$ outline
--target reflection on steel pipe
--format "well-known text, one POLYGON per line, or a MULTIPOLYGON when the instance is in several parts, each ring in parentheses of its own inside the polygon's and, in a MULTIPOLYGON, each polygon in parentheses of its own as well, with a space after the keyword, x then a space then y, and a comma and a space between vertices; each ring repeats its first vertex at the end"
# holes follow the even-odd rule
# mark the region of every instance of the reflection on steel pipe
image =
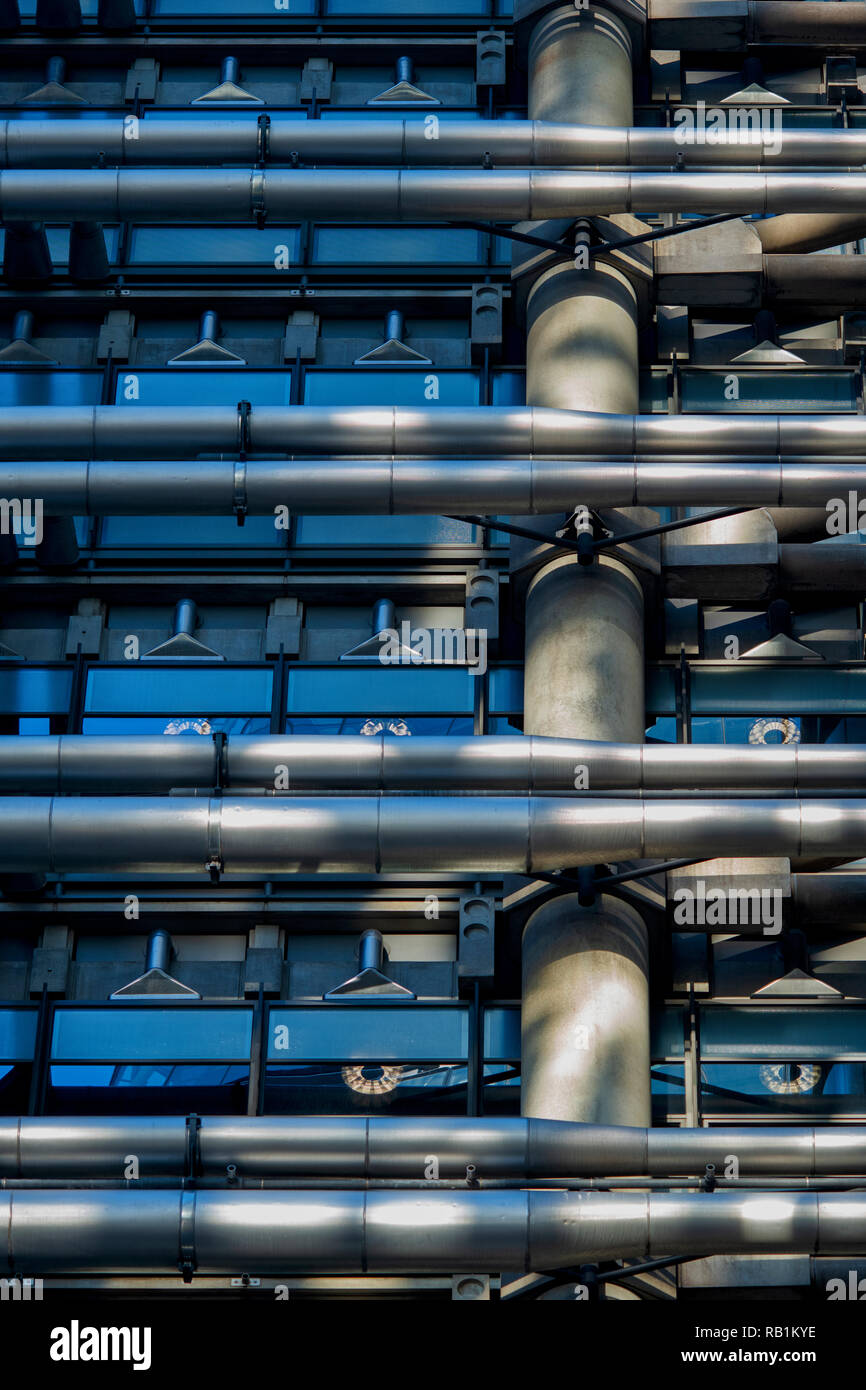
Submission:
POLYGON ((446 790, 531 793, 543 792, 575 793, 575 767, 585 767, 587 790, 698 791, 811 794, 822 789, 859 790, 866 784, 866 745, 847 744, 742 746, 627 744, 531 736, 417 737, 399 740, 381 734, 369 736, 228 736, 222 758, 213 739, 170 739, 160 736, 0 736, 0 793, 50 794, 164 792, 181 787, 198 788, 271 789, 275 764, 288 767, 289 795, 315 790, 384 791, 446 790))
POLYGON ((551 1270, 591 1261, 645 1256, 778 1253, 823 1255, 861 1253, 866 1245, 866 1196, 858 1194, 769 1193, 711 1194, 489 1191, 475 1192, 354 1192, 75 1191, 0 1193, 0 1224, 7 1233, 0 1273, 23 1276, 68 1273, 176 1273, 179 1250, 183 1250, 190 1268, 200 1274, 331 1274, 551 1270))
POLYGON ((354 169, 164 168, 143 169, 7 169, 0 172, 0 215, 3 221, 133 221, 147 223, 256 222, 257 218, 356 221, 448 221, 479 217, 511 222, 612 213, 866 213, 866 174, 859 172, 816 173, 764 172, 581 172, 568 169, 408 169, 366 168, 363 181, 354 169))
POLYGON ((854 859, 866 853, 866 799, 665 800, 504 796, 487 797, 480 815, 477 797, 409 795, 311 798, 225 797, 0 798, 0 872, 198 872, 218 859, 228 873, 459 871, 520 873, 630 859, 702 858, 752 854, 757 842, 766 856, 854 859))
MULTIPOLYGON (((440 1178, 465 1178, 466 1166, 474 1164, 480 1178, 657 1176, 670 1177, 700 1173, 711 1162, 721 1171, 727 1154, 737 1153, 741 1176, 808 1177, 866 1173, 866 1126, 817 1127, 803 1126, 648 1129, 517 1118, 463 1118, 251 1117, 204 1117, 200 1120, 198 1162, 190 1176, 221 1177, 232 1163, 242 1176, 259 1178, 422 1179, 432 1154, 438 1156, 440 1178)), ((184 1117, 0 1117, 0 1179, 115 1178, 123 1175, 129 1152, 137 1155, 142 1177, 172 1177, 188 1174, 187 1122, 184 1117)))
MULTIPOLYGON (((267 162, 270 167, 291 164, 424 167, 470 165, 482 167, 487 155, 499 166, 525 167, 668 166, 678 161, 698 167, 732 166, 749 171, 804 166, 862 167, 866 162, 866 133, 851 129, 786 129, 783 114, 777 131, 744 121, 741 127, 713 131, 713 143, 689 142, 682 129, 595 125, 538 120, 440 120, 429 112, 413 117, 365 121, 349 118, 295 121, 274 113, 268 125, 267 162)), ((123 118, 35 120, 9 119, 0 121, 0 167, 17 169, 95 165, 102 154, 106 163, 118 166, 233 164, 252 163, 258 159, 260 135, 257 117, 239 114, 237 118, 185 116, 158 120, 123 118)))
MULTIPOLYGON (((273 515, 280 506, 306 515, 485 514, 537 515, 570 511, 576 495, 588 506, 682 506, 725 505, 826 508, 829 501, 852 492, 866 498, 866 462, 840 451, 833 461, 794 455, 791 460, 704 457, 698 452, 674 459, 641 456, 624 459, 572 460, 559 458, 481 458, 381 459, 366 457, 267 459, 140 462, 62 460, 0 463, 0 491, 4 497, 42 499, 47 515, 191 515, 231 515, 242 504, 249 515, 273 515)), ((134 451, 135 437, 124 434, 124 449, 134 451)), ((17 459, 23 458, 27 447, 25 429, 17 459)), ((0 452, 14 453, 14 446, 8 437, 0 452)), ((50 418, 66 414, 60 406, 52 408, 50 418)), ((190 450, 204 446, 193 440, 190 450)), ((682 417, 689 424, 700 417, 682 417)))
MULTIPOLYGON (((521 459, 653 456, 657 459, 751 455, 778 461, 806 457, 830 460, 866 457, 866 419, 859 414, 659 415, 610 414, 539 407, 367 407, 260 406, 243 418, 236 407, 55 406, 50 412, 29 406, 6 407, 0 419, 0 458, 9 460, 194 458, 203 452, 237 453, 243 422, 244 452, 285 457, 304 451, 326 456, 457 458, 476 456, 521 459)), ((405 472, 417 482, 428 481, 426 469, 414 462, 405 472)), ((33 486, 20 495, 33 495, 33 486)))

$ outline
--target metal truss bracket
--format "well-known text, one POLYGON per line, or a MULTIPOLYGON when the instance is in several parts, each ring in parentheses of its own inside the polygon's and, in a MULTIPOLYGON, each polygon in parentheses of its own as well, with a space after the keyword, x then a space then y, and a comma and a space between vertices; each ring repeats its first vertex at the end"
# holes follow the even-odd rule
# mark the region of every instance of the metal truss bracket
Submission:
POLYGON ((194 1179, 199 1175, 201 1169, 200 1160, 200 1141, 201 1117, 193 1112, 186 1117, 185 1131, 186 1157, 185 1167, 187 1178, 194 1179))
POLYGON ((257 125, 256 156, 256 167, 260 169, 264 168, 269 155, 271 117, 267 114, 263 113, 258 116, 257 125))
POLYGON ((196 1267, 195 1254, 195 1211, 196 1195, 194 1191, 183 1191, 181 1198, 180 1235, 180 1255, 178 1266, 185 1284, 191 1284, 196 1267))

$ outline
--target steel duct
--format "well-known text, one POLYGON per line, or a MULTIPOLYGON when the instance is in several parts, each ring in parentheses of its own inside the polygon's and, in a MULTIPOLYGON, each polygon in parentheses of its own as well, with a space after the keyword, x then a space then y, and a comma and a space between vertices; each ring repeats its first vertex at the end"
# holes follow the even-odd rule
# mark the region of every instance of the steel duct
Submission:
MULTIPOLYGON (((697 454, 688 459, 636 458, 621 460, 506 459, 316 458, 284 460, 185 460, 137 463, 68 461, 0 463, 0 493, 3 499, 35 499, 43 503, 46 515, 191 515, 230 515, 242 508, 250 515, 272 515, 278 506, 305 514, 552 514, 572 511, 575 496, 591 507, 725 505, 826 508, 830 499, 866 494, 866 460, 802 459, 705 458, 697 454)), ((0 436, 11 412, 8 408, 0 419, 0 436)), ((124 434, 125 447, 134 448, 134 437, 124 434)), ((662 417, 692 423, 697 417, 662 417)))
POLYGON ((286 767, 289 793, 323 790, 376 791, 574 792, 576 767, 585 767, 588 790, 695 791, 812 794, 825 789, 858 791, 866 785, 866 744, 746 746, 623 744, 529 736, 435 737, 392 738, 379 736, 229 736, 221 753, 213 739, 173 739, 162 736, 0 736, 0 793, 22 792, 31 794, 166 793, 175 788, 273 789, 279 768, 286 767))
POLYGON ((866 213, 866 173, 696 172, 577 172, 566 169, 395 170, 369 167, 360 181, 355 169, 253 169, 156 168, 5 170, 0 174, 0 218, 4 222, 71 220, 100 222, 181 223, 304 220, 422 222, 483 218, 510 222, 564 218, 609 213, 866 213))
MULTIPOLYGON (((836 461, 847 456, 866 460, 866 417, 856 414, 666 415, 611 414, 530 406, 504 407, 299 406, 254 407, 245 415, 232 406, 54 406, 50 411, 30 406, 6 407, 0 417, 0 458, 8 460, 194 458, 200 454, 240 452, 287 456, 306 452, 321 456, 497 458, 695 457, 757 456, 788 461, 805 456, 836 461)), ((406 473, 421 482, 424 468, 412 463, 406 473)), ((33 484, 18 496, 35 496, 33 484)))
POLYGON ((705 1194, 561 1192, 303 1192, 99 1191, 35 1191, 0 1194, 0 1227, 7 1233, 0 1271, 19 1276, 69 1273, 176 1273, 180 1251, 187 1266, 202 1275, 245 1271, 260 1275, 553 1270, 591 1261, 647 1256, 776 1253, 838 1255, 866 1251, 866 1196, 859 1194, 705 1194))
POLYGON ((433 111, 402 119, 388 118, 373 122, 348 119, 295 121, 274 113, 269 119, 265 149, 257 115, 234 119, 191 115, 156 121, 125 118, 36 120, 10 119, 0 121, 0 168, 85 167, 101 160, 113 166, 254 164, 262 155, 270 165, 320 164, 370 166, 483 166, 487 156, 497 165, 536 167, 671 166, 681 156, 685 165, 780 169, 790 166, 858 168, 866 164, 866 132, 849 129, 785 129, 783 112, 777 129, 753 128, 746 103, 731 128, 696 137, 685 128, 607 127, 536 120, 443 120, 433 111))
POLYGON ((437 1157, 441 1179, 464 1179, 468 1165, 475 1165, 479 1178, 550 1178, 702 1175, 708 1163, 721 1171, 728 1156, 737 1155, 740 1176, 779 1177, 852 1176, 866 1174, 866 1126, 808 1127, 631 1128, 522 1118, 431 1118, 255 1117, 230 1118, 203 1116, 197 1130, 197 1157, 191 1158, 189 1129, 185 1117, 36 1117, 0 1118, 0 1179, 122 1178, 132 1153, 137 1157, 141 1177, 224 1177, 228 1165, 234 1164, 243 1178, 423 1179, 432 1155, 437 1157))
POLYGON ((393 872, 526 872, 633 859, 704 858, 752 855, 757 844, 764 856, 855 859, 866 853, 866 799, 698 800, 526 797, 466 797, 412 795, 339 797, 61 798, 13 797, 0 799, 0 872, 137 872, 190 873, 218 864, 230 873, 393 872))

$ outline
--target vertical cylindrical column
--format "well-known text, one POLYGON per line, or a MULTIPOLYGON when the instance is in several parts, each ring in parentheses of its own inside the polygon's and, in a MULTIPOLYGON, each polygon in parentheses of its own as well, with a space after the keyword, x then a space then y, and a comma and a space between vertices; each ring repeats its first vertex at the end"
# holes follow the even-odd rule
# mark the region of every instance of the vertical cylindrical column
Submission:
POLYGON ((522 1114, 533 1117, 574 1119, 592 1123, 622 1125, 646 1124, 649 1119, 648 1089, 650 1072, 647 928, 639 914, 625 902, 604 895, 590 908, 581 907, 575 894, 555 898, 536 911, 527 924, 523 939, 522 1061, 522 1114))
MULTIPOLYGON (((523 938, 522 1106, 525 1116, 644 1126, 650 1121, 648 957, 646 927, 637 911, 609 895, 587 908, 571 895, 550 900, 530 917, 523 938)), ((633 573, 614 556, 604 556, 587 568, 568 555, 538 570, 526 594, 525 733, 640 743, 645 731, 643 593, 633 573)), ((583 271, 567 264, 550 267, 535 281, 527 301, 527 403, 596 412, 632 413, 638 410, 638 343, 636 295, 630 281, 613 266, 597 263, 583 271)), ((629 125, 633 118, 630 40, 623 24, 602 10, 567 7, 546 13, 530 37, 530 117, 602 125, 629 125)))

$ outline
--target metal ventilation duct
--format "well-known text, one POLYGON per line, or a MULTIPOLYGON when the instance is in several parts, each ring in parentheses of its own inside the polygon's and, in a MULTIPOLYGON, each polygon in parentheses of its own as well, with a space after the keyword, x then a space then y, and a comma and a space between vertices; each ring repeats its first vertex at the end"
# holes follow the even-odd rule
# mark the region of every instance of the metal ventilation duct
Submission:
POLYGON ((424 222, 482 218, 512 222, 613 213, 787 213, 866 212, 866 172, 768 172, 580 172, 569 169, 407 169, 368 168, 360 181, 356 169, 156 168, 141 169, 7 169, 0 173, 0 215, 3 221, 77 221, 158 223, 259 222, 263 219, 424 222))
POLYGON ((324 1274, 553 1270, 592 1261, 648 1256, 773 1253, 836 1255, 862 1252, 866 1245, 866 1194, 704 1194, 561 1192, 260 1192, 71 1190, 0 1193, 0 1225, 7 1235, 0 1272, 22 1276, 68 1273, 177 1273, 179 1251, 189 1273, 324 1274))
MULTIPOLYGON (((6 407, 0 418, 0 458, 10 460, 195 458, 198 454, 247 452, 266 456, 308 453, 324 456, 403 458, 581 458, 626 457, 732 458, 740 455, 789 461, 805 457, 825 460, 866 459, 866 417, 859 414, 652 415, 612 414, 529 406, 503 407, 299 406, 258 406, 244 413, 232 406, 54 406, 50 411, 30 406, 6 407)), ((425 472, 415 463, 407 471, 422 481, 425 472)), ((684 466, 682 482, 692 469, 684 466)))
POLYGON ((669 167, 678 160, 688 166, 732 166, 753 172, 761 168, 778 171, 788 166, 828 166, 856 170, 866 164, 866 133, 856 129, 788 129, 782 115, 777 128, 753 128, 746 117, 740 124, 712 133, 712 142, 689 139, 685 128, 608 127, 527 120, 439 120, 426 111, 408 117, 367 121, 348 118, 293 120, 276 113, 269 118, 264 152, 260 126, 256 116, 229 120, 216 115, 159 119, 103 118, 88 120, 0 120, 0 167, 23 169, 96 165, 101 153, 108 164, 138 166, 254 163, 262 152, 269 165, 316 164, 370 166, 483 166, 487 155, 498 167, 651 166, 669 167))
POLYGON ((467 1165, 474 1165, 480 1178, 530 1178, 642 1176, 674 1177, 701 1174, 709 1163, 722 1171, 727 1154, 738 1154, 740 1177, 866 1175, 866 1127, 757 1126, 697 1128, 630 1128, 522 1118, 488 1118, 200 1117, 193 1165, 185 1117, 127 1117, 44 1117, 0 1118, 0 1179, 110 1179, 122 1175, 129 1152, 138 1155, 141 1177, 222 1177, 231 1163, 248 1178, 421 1179, 431 1153, 438 1157, 440 1178, 465 1179, 467 1165))
POLYGON ((165 798, 116 797, 70 798, 9 797, 0 799, 0 872, 190 872, 218 865, 228 873, 359 872, 527 872, 632 859, 705 858, 754 854, 756 843, 764 856, 854 859, 866 854, 866 800, 670 800, 497 796, 485 798, 415 795, 308 798, 235 797, 165 798))
POLYGON ((20 792, 39 795, 93 793, 167 793, 174 788, 272 789, 276 764, 289 768, 289 793, 316 791, 390 792, 440 790, 510 793, 555 792, 565 795, 574 788, 575 766, 586 767, 588 788, 599 790, 761 792, 811 795, 826 789, 857 791, 866 786, 866 746, 850 744, 740 746, 623 744, 526 736, 436 737, 391 738, 381 734, 370 736, 228 736, 222 748, 212 739, 172 739, 161 736, 0 736, 0 793, 20 792))

